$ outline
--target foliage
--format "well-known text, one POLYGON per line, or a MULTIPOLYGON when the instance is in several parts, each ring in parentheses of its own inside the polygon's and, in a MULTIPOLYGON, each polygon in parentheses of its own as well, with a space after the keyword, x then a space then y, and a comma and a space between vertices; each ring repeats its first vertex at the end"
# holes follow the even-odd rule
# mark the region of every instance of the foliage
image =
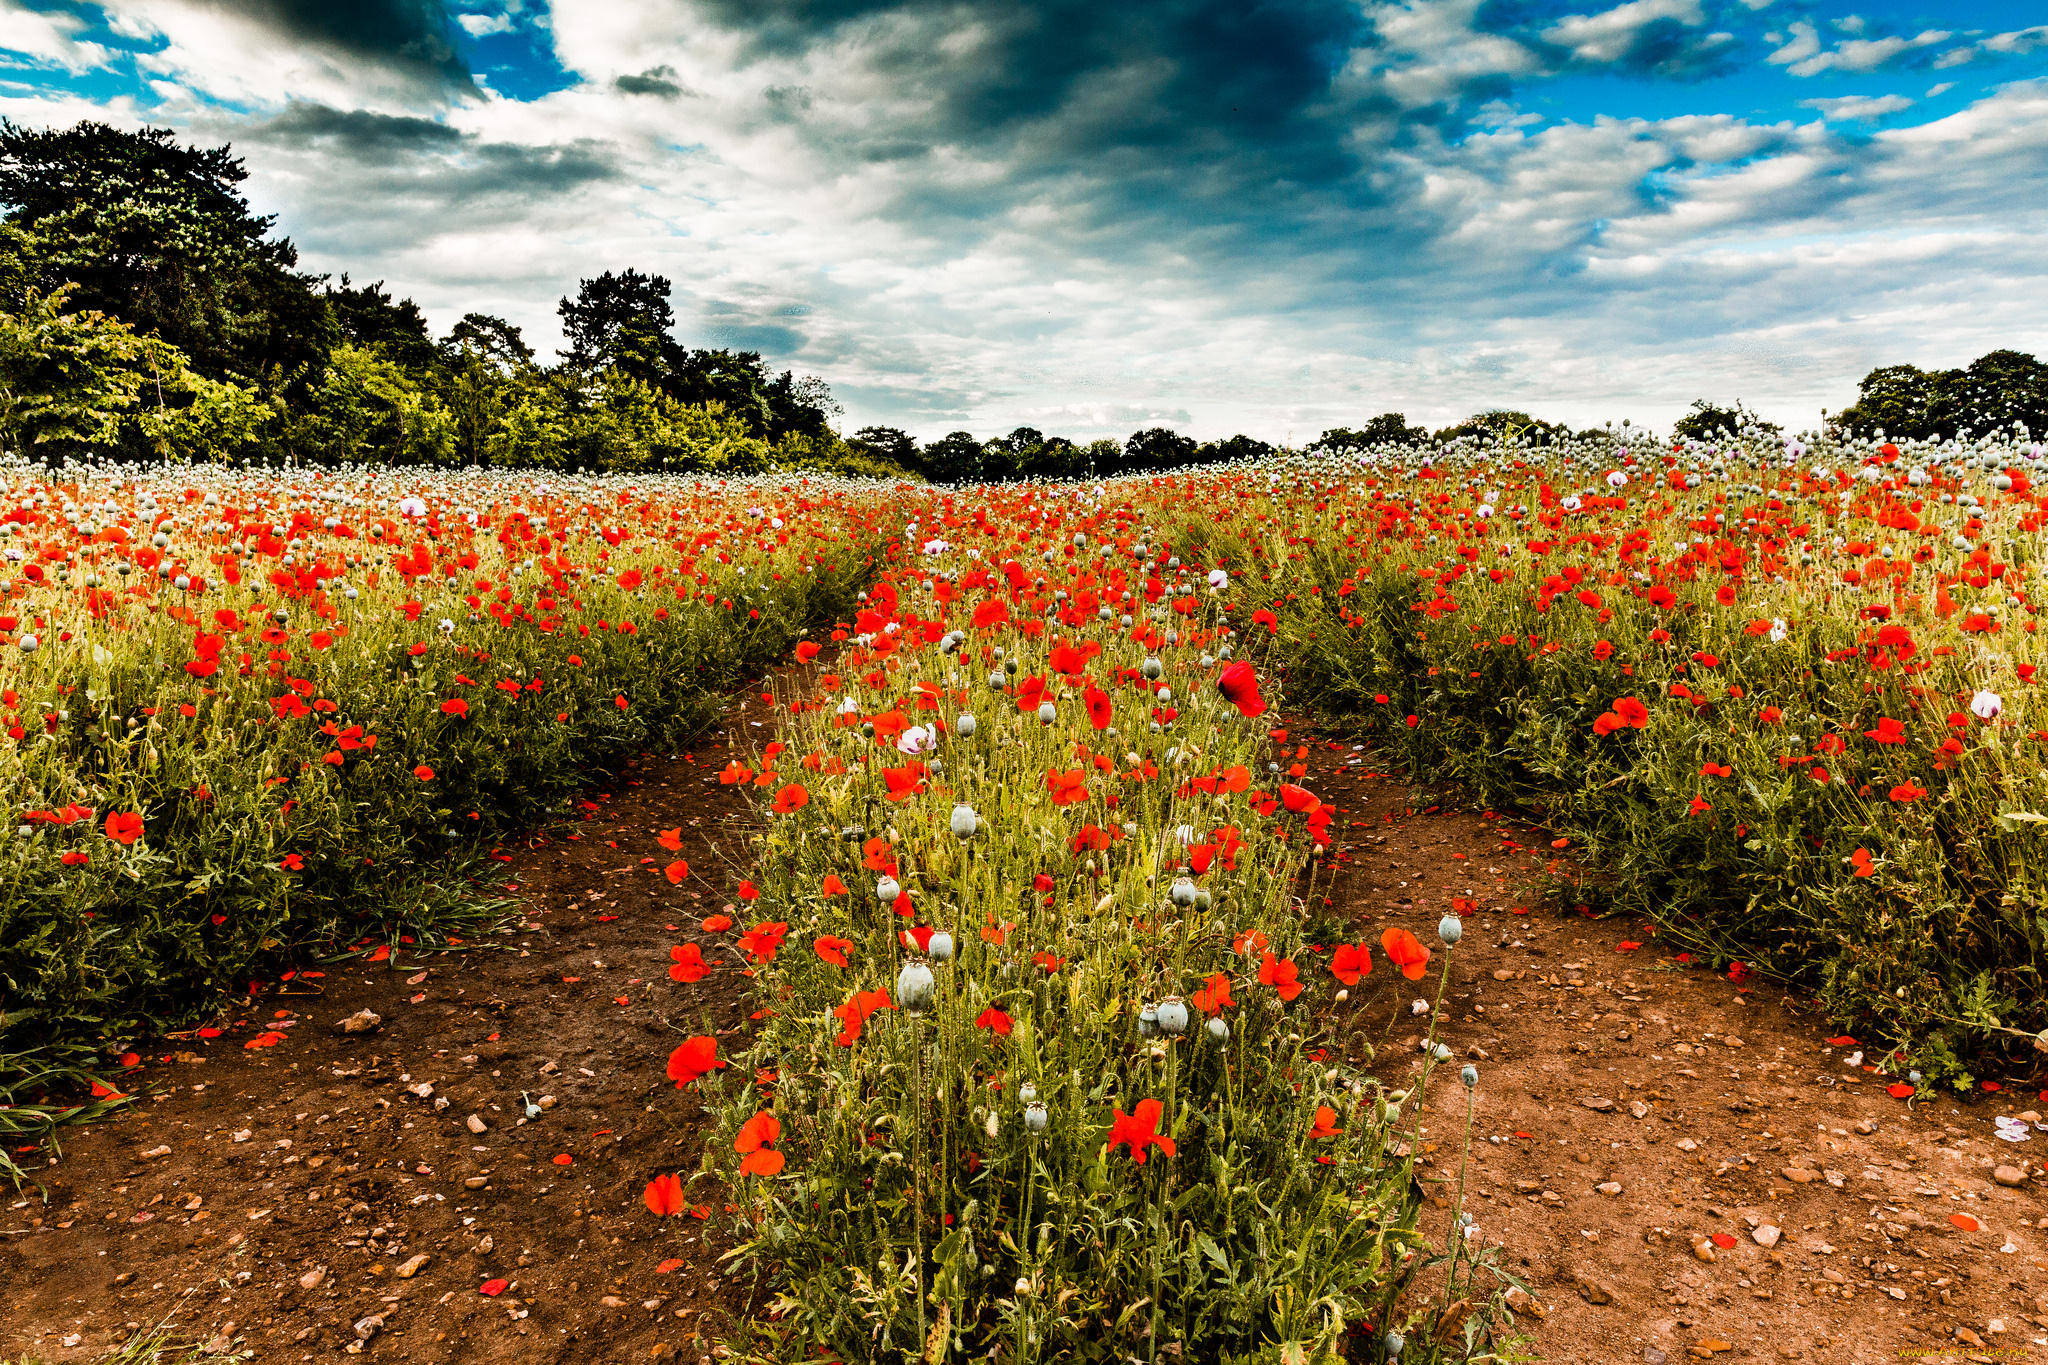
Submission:
POLYGON ((75 482, 29 477, 19 465, 5 471, 15 512, 0 538, 17 571, 0 614, 0 791, 16 816, 0 827, 0 1054, 30 1051, 61 1071, 126 1052, 128 1039, 204 1017, 271 964, 348 947, 365 933, 465 934, 464 850, 560 812, 589 769, 694 729, 714 713, 719 695, 786 650, 799 634, 845 616, 869 566, 867 511, 816 485, 732 483, 720 494, 677 480, 519 482, 501 475, 395 478, 354 467, 327 478, 274 480, 225 469, 164 474, 97 466, 75 482))
POLYGON ((31 288, 16 312, 0 312, 0 439, 9 455, 52 450, 63 453, 116 441, 122 419, 135 409, 145 385, 169 372, 174 385, 183 373, 182 356, 159 340, 137 336, 132 328, 100 313, 67 313, 65 294, 44 295, 31 288))
POLYGON ((1714 441, 1748 432, 1773 435, 1782 434, 1782 426, 1769 422, 1746 408, 1739 401, 1730 406, 1721 406, 1699 398, 1673 426, 1673 438, 1704 442, 1714 441))
POLYGON ((1861 381, 1857 403, 1835 415, 1834 421, 1845 434, 1867 438, 1879 433, 1897 442, 1953 439, 1967 432, 2009 435, 2016 423, 2037 436, 2048 431, 2048 366, 2027 353, 2001 349, 1982 356, 1963 369, 1924 371, 1908 364, 1876 368, 1861 381))
POLYGON ((1515 443, 1526 440, 1537 444, 1570 437, 1570 429, 1562 423, 1554 423, 1535 418, 1524 412, 1502 409, 1490 409, 1436 432, 1432 440, 1438 443, 1462 440, 1486 445, 1515 443))
MULTIPOLYGON (((885 572, 849 622, 822 684, 841 705, 794 705, 775 741, 727 771, 759 792, 765 824, 739 924, 705 926, 731 934, 763 1004, 761 1033, 720 1079, 712 1037, 683 1044, 669 1074, 715 1095, 726 1129, 701 1172, 726 1184, 742 1218, 741 1262, 766 1278, 782 1345, 859 1362, 949 1356, 1090 1361, 1332 1358, 1350 1331, 1435 1321, 1436 1306, 1403 1298, 1424 1256, 1404 1103, 1342 1056, 1362 1043, 1339 1035, 1338 981, 1308 942, 1295 897, 1313 896, 1334 809, 1262 772, 1270 740, 1249 667, 1232 664, 1222 596, 1193 541, 1123 551, 1118 538, 1181 503, 1130 483, 1063 516, 1021 492, 975 489, 970 520, 927 498, 897 512, 934 516, 950 540, 885 572), (1052 544, 1078 539, 1112 551, 1056 564, 1035 580, 1009 553, 1034 531, 1052 544), (1140 592, 1135 629, 1108 604, 1140 592), (1233 700, 1217 687, 1223 666, 1243 670, 1233 700)), ((1425 1332, 1406 1359, 1438 1358, 1425 1332)))

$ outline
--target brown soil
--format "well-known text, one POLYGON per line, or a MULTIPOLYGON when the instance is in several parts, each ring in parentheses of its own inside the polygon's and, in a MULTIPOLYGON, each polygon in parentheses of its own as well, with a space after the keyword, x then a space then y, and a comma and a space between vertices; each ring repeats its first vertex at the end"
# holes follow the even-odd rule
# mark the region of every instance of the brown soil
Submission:
MULTIPOLYGON (((137 1075, 152 1090, 132 1116, 66 1135, 64 1155, 0 1217, 0 1354, 89 1361, 137 1328, 172 1319, 197 1338, 276 1362, 326 1358, 356 1343, 358 1320, 384 1319, 361 1353, 411 1361, 704 1361, 753 1303, 751 1286, 723 1278, 718 1218, 656 1220, 640 1203, 650 1176, 695 1167, 703 1135, 698 1104, 664 1079, 666 1053, 688 1034, 748 1027, 741 977, 728 969, 690 986, 667 978, 671 944, 723 941, 697 931, 746 874, 747 803, 718 781, 724 738, 677 757, 644 758, 575 825, 505 851, 504 882, 526 901, 525 929, 476 952, 329 967, 327 977, 268 986, 220 1038, 166 1040, 137 1075), (681 826, 692 877, 672 888, 657 831, 681 826), (366 1007, 384 1018, 373 1033, 343 1036, 335 1022, 366 1007), (558 1101, 524 1125, 522 1093, 558 1101), (243 1046, 269 1027, 288 1034, 274 1049, 243 1046)), ((1392 1081, 1416 1068, 1436 978, 1402 981, 1377 946, 1382 927, 1406 926, 1428 943, 1452 896, 1475 899, 1441 1010, 1441 1036, 1457 1055, 1432 1081, 1421 1138, 1438 1242, 1451 1222, 1468 1105, 1454 1065, 1478 1066, 1464 1188, 1480 1242, 1535 1292, 1502 1344, 1530 1359, 1654 1362, 1717 1355, 1878 1362, 1945 1347, 1988 1361, 2047 1347, 2048 1233, 2039 1164, 2048 1132, 2016 1145, 1993 1139, 1993 1116, 2039 1105, 2029 1097, 1905 1105, 1823 1041, 1832 1030, 1797 999, 1676 964, 1640 927, 1562 916, 1527 899, 1554 856, 1547 833, 1477 811, 1409 811, 1408 787, 1368 773, 1370 757, 1315 741, 1304 782, 1339 804, 1337 879, 1314 910, 1372 945, 1375 968, 1350 994, 1346 1047, 1392 1081), (2021 1188, 1994 1183, 1995 1164, 2024 1169, 2021 1188)), ((721 1191, 691 1192, 718 1213, 721 1191)))

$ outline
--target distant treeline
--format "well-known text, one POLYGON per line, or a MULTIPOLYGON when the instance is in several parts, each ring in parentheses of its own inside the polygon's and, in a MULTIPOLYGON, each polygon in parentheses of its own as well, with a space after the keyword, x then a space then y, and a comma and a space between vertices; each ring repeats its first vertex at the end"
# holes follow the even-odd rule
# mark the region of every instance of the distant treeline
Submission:
MULTIPOLYGON (((248 174, 230 149, 182 146, 168 129, 121 130, 90 121, 57 131, 0 123, 0 448, 49 459, 100 454, 246 462, 343 462, 738 473, 793 467, 949 482, 1142 474, 1264 456, 1276 447, 1247 435, 1201 443, 1162 426, 1085 444, 1024 426, 985 441, 960 430, 924 445, 897 428, 870 426, 843 437, 833 423, 842 411, 822 379, 772 370, 757 352, 690 347, 675 339, 670 281, 629 268, 585 279, 558 305, 566 341, 554 362, 543 362, 509 321, 473 312, 435 338, 416 304, 383 288, 299 271, 297 249, 250 209, 238 188, 248 174)), ((1925 439, 2025 425, 2048 434, 2048 367, 2018 351, 1996 351, 1957 371, 1891 366, 1866 375, 1857 404, 1831 419, 1845 433, 1925 439)), ((1340 455, 1391 445, 1606 438, 1607 428, 1583 431, 1498 408, 1432 432, 1394 413, 1323 432, 1306 448, 1340 455)), ((1777 431, 1745 408, 1700 401, 1676 423, 1676 434, 1702 440, 1746 428, 1777 431)))

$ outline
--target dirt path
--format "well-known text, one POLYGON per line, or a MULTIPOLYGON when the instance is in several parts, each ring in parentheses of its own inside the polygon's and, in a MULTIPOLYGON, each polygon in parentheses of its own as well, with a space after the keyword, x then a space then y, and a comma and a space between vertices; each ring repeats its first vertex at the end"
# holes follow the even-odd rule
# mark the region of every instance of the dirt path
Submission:
MULTIPOLYGON (((726 938, 699 929, 746 874, 747 803, 718 780, 727 738, 755 732, 759 709, 738 712, 687 756, 643 759, 571 830, 505 852, 504 879, 530 910, 500 950, 331 969, 311 1000, 272 982, 219 1038, 166 1042, 139 1075, 158 1090, 133 1117, 68 1136, 45 1206, 24 1193, 0 1221, 0 1354, 89 1361, 134 1330, 173 1317, 196 1337, 268 1361, 318 1360, 344 1350, 411 1361, 706 1361, 750 1292, 720 1278, 717 1220, 655 1219, 639 1203, 651 1175, 694 1167, 701 1139, 696 1103, 665 1082, 665 1056, 687 1034, 747 1027, 742 977, 728 969, 688 986, 668 979, 669 946, 696 942, 715 961, 726 938), (672 887, 658 831, 680 827, 692 876, 672 887), (364 1008, 383 1016, 377 1030, 344 1036, 334 1023, 364 1008), (287 1035, 275 1048, 244 1046, 264 1029, 287 1035), (555 1101, 523 1124, 523 1096, 555 1101)), ((1408 814, 1408 788, 1370 773, 1369 756, 1313 741, 1303 782, 1346 807, 1327 917, 1352 921, 1377 961, 1346 1006, 1351 1050, 1376 1045, 1382 1075, 1414 1067, 1426 1022, 1411 1005, 1434 991, 1394 976, 1376 946, 1380 928, 1399 924, 1429 937, 1451 896, 1475 899, 1444 1006, 1444 1040, 1478 1067, 1466 1201, 1480 1233, 1538 1293, 1519 1315, 1522 1354, 1555 1360, 1652 1361, 1711 1355, 1876 1362, 1943 1346, 1986 1361, 2048 1348, 2048 1231, 2038 1175, 2048 1131, 2015 1145, 1993 1139, 1993 1118, 2029 1102, 1904 1105, 1824 1042, 1828 1029, 1795 1002, 1672 963, 1628 925, 1513 911, 1552 855, 1546 835, 1478 812, 1408 814), (1993 1179, 1998 1164, 2025 1173, 2017 1189, 1993 1179)), ((1423 1135, 1429 1174, 1456 1177, 1465 1125, 1465 1091, 1440 1072, 1423 1135)), ((1432 1235, 1446 1233, 1455 1185, 1442 1185, 1432 1235)))

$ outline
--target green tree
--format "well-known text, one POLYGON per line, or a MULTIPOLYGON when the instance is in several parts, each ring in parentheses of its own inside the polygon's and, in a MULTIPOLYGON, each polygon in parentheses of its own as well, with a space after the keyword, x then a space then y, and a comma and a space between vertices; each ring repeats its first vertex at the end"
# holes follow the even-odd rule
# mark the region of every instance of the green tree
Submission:
POLYGON ((1382 445, 1415 445, 1427 442, 1431 436, 1427 428, 1408 425, 1403 413, 1383 413, 1372 419, 1361 429, 1335 428, 1324 431, 1310 446, 1309 450, 1337 454, 1357 453, 1382 445))
POLYGON ((180 145, 170 129, 145 128, 133 133, 90 121, 62 130, 32 130, 0 119, 0 198, 11 222, 31 238, 32 282, 46 296, 69 282, 78 309, 106 313, 173 344, 207 377, 304 385, 311 382, 337 333, 327 303, 315 290, 316 279, 296 272, 297 252, 290 240, 268 236, 275 219, 253 215, 237 188, 248 173, 227 146, 207 149, 180 145))
POLYGON ((915 439, 900 429, 882 426, 869 426, 861 429, 846 440, 848 444, 867 457, 882 460, 911 471, 923 472, 921 451, 915 439))
POLYGON ((1699 441, 1707 441, 1726 436, 1732 437, 1746 429, 1753 429, 1775 434, 1783 430, 1779 424, 1769 422, 1749 410, 1739 401, 1730 406, 1721 406, 1699 398, 1674 425, 1672 434, 1676 437, 1699 441))
POLYGON ((1198 448, 1196 441, 1163 427, 1155 427, 1134 432, 1124 443, 1124 470, 1133 473, 1150 473, 1178 467, 1192 462, 1198 448))
POLYGON ((956 431, 924 447, 923 465, 928 477, 935 482, 952 483, 974 482, 982 477, 983 447, 969 432, 956 431))
POLYGON ((1836 414, 1832 421, 1850 435, 1867 438, 1881 431, 1889 438, 1904 440, 1948 439, 1963 433, 2010 429, 2016 421, 2036 435, 2048 430, 2048 367, 2030 354, 2007 349, 1988 353, 1961 370, 1924 371, 1908 363, 1872 369, 1861 382, 1856 403, 1836 414))
POLYGON ((1468 418, 1463 422, 1437 431, 1432 439, 1440 442, 1464 438, 1487 442, 1509 442, 1524 438, 1541 443, 1570 436, 1570 429, 1562 423, 1550 423, 1516 410, 1491 409, 1468 418))
POLYGON ((335 319, 342 340, 357 346, 376 349, 416 375, 434 369, 442 358, 431 339, 426 321, 413 299, 393 300, 380 281, 355 288, 345 272, 338 286, 329 286, 323 294, 335 319))
POLYGON ((1204 443, 1195 452, 1195 462, 1205 465, 1240 460, 1262 459, 1272 454, 1276 447, 1265 441, 1240 434, 1221 441, 1204 443))
POLYGON ((9 455, 61 456, 116 442, 123 420, 136 411, 146 386, 159 393, 166 378, 174 392, 185 369, 178 349, 153 336, 138 336, 134 327, 97 311, 70 312, 64 290, 47 296, 30 289, 17 312, 0 313, 0 439, 9 455))
POLYGON ((344 343, 331 351, 326 369, 298 425, 291 444, 305 456, 330 465, 352 460, 408 465, 440 465, 455 460, 455 421, 435 394, 380 350, 344 343))

